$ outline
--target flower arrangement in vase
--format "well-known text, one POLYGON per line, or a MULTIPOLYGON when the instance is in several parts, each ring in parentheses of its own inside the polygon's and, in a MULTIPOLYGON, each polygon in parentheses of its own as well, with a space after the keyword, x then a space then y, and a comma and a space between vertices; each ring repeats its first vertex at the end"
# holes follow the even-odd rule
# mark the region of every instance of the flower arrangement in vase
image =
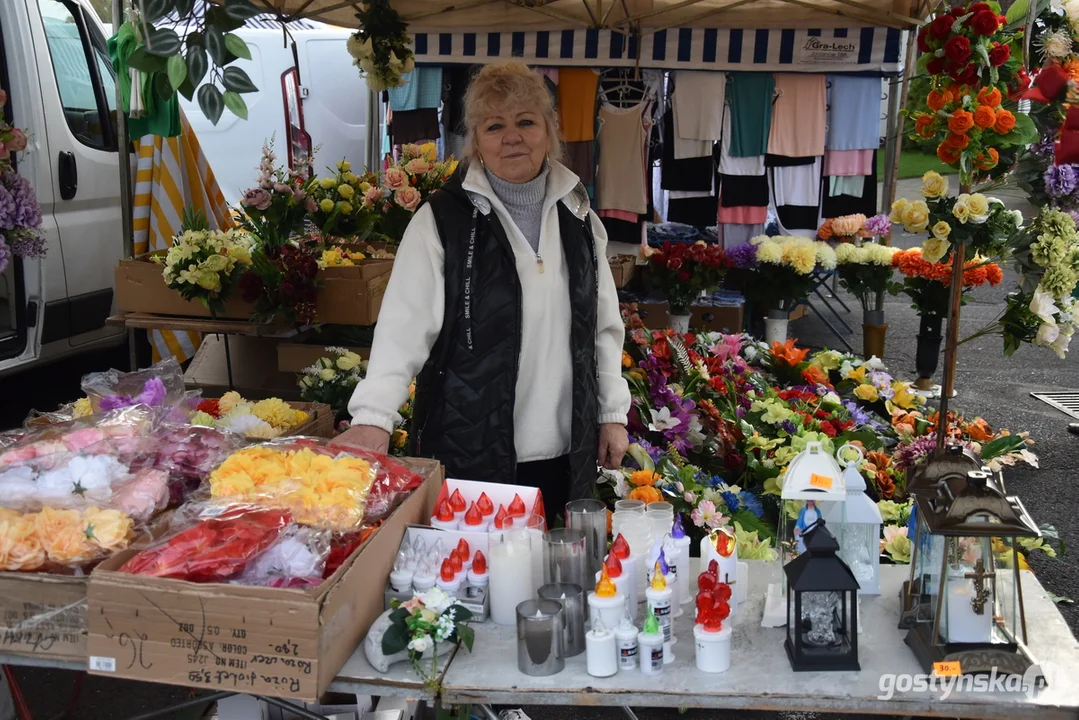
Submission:
POLYGON ((304 369, 299 379, 299 385, 302 399, 309 402, 325 403, 331 407, 339 417, 347 411, 347 405, 357 384, 365 375, 367 364, 360 356, 353 352, 339 347, 326 347, 326 356, 321 358, 314 364, 304 369))
POLYGON ((410 48, 411 41, 407 33, 407 26, 402 16, 391 7, 388 0, 367 0, 356 15, 360 28, 347 40, 347 50, 354 59, 353 64, 361 70, 370 89, 377 93, 393 87, 399 87, 407 82, 403 75, 411 73, 415 64, 414 54, 410 48))
POLYGON ((728 265, 723 249, 717 245, 708 245, 700 241, 692 244, 665 242, 649 256, 651 275, 667 297, 670 308, 672 326, 679 332, 687 332, 692 303, 704 293, 716 289, 722 281, 728 265))
POLYGON ((308 177, 310 168, 306 165, 296 168, 277 167, 272 138, 263 147, 256 186, 245 191, 239 203, 243 214, 239 224, 257 238, 260 246, 280 247, 289 241, 290 237, 303 232, 305 217, 317 208, 308 191, 308 177))
POLYGON ((26 134, 21 130, 10 125, 4 117, 3 110, 7 102, 7 92, 0 88, 0 273, 4 272, 14 256, 25 259, 40 259, 46 255, 47 249, 41 228, 42 220, 41 210, 33 188, 28 181, 14 170, 11 160, 13 154, 25 150, 28 142, 26 134))
POLYGON ((223 310, 224 303, 230 297, 237 282, 252 265, 252 253, 254 238, 244 230, 231 229, 226 231, 188 230, 172 239, 172 243, 163 259, 163 276, 168 287, 175 290, 187 300, 198 300, 215 315, 223 310))
POLYGON ((837 266, 840 285, 858 299, 863 309, 863 353, 865 357, 884 357, 884 342, 887 325, 884 321, 883 299, 893 275, 892 259, 897 249, 881 244, 867 242, 860 245, 845 243, 836 248, 837 266))
POLYGON ((316 322, 316 303, 319 286, 317 278, 321 253, 313 242, 301 239, 281 246, 262 246, 252 256, 252 268, 240 278, 239 287, 243 300, 256 304, 252 317, 257 322, 270 322, 276 319, 290 324, 307 325, 316 322))

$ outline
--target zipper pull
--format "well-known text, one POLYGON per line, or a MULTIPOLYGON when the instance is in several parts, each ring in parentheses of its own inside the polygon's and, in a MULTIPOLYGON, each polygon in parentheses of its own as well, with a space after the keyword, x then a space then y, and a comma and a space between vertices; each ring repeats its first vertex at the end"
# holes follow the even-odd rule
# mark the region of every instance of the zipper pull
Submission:
POLYGON ((537 252, 536 256, 537 262, 537 269, 540 274, 544 273, 544 263, 541 255, 537 252))

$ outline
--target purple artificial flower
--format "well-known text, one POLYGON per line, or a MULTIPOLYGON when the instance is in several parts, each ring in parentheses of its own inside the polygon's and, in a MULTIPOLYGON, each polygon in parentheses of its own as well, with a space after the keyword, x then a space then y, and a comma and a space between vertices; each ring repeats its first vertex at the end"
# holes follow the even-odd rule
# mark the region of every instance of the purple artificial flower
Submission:
POLYGON ((843 400, 842 405, 850 414, 852 422, 857 426, 863 426, 869 424, 871 420, 869 413, 863 410, 855 403, 849 400, 843 400))
POLYGON ((741 269, 747 269, 757 267, 757 262, 756 257, 757 247, 750 243, 745 243, 726 250, 726 255, 734 268, 741 269))
POLYGON ((890 232, 891 224, 888 215, 883 214, 879 214, 868 219, 865 224, 865 229, 873 236, 885 236, 890 232))
POLYGON ((46 239, 41 233, 35 230, 26 230, 18 233, 15 237, 11 239, 10 248, 13 253, 17 256, 26 259, 40 259, 45 257, 47 253, 46 239))
POLYGON ((1074 165, 1052 165, 1045 172, 1043 178, 1045 183, 1047 194, 1054 198, 1063 198, 1072 195, 1079 183, 1079 176, 1074 165))
POLYGON ((144 404, 153 407, 161 406, 164 402, 167 395, 167 391, 163 382, 160 378, 151 378, 145 382, 143 390, 134 400, 135 404, 144 404))
POLYGON ((16 217, 18 209, 14 197, 1 181, 0 184, 0 229, 8 230, 12 230, 16 228, 16 217))
POLYGON ((112 395, 103 397, 100 399, 100 408, 102 412, 109 411, 132 406, 136 404, 132 397, 128 395, 112 395))
POLYGON ((0 275, 4 272, 10 262, 12 256, 12 252, 5 242, 2 236, 0 236, 0 275))
POLYGON ((797 432, 797 427, 794 422, 788 419, 781 422, 779 428, 784 431, 789 435, 793 435, 797 432))
POLYGON ((248 207, 252 207, 263 212, 271 206, 271 196, 267 191, 261 188, 252 188, 245 191, 241 199, 241 204, 248 207))
POLYGON ((1031 145, 1032 152, 1042 157, 1046 157, 1050 158, 1054 156, 1055 152, 1055 143, 1056 131, 1047 132, 1043 139, 1031 145))
POLYGON ((41 210, 34 191, 28 180, 17 173, 9 172, 4 175, 2 179, 3 184, 11 195, 16 207, 14 218, 16 227, 31 228, 38 227, 42 221, 41 210))

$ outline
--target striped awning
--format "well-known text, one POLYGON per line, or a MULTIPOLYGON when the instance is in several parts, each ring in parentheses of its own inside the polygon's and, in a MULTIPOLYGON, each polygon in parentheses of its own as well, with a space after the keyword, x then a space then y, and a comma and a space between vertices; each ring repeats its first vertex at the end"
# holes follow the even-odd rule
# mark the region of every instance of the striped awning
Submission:
POLYGON ((488 63, 495 60, 517 58, 529 64, 549 66, 635 67, 672 70, 683 69, 806 72, 846 72, 896 74, 902 71, 902 31, 890 28, 795 29, 683 28, 644 32, 639 36, 628 35, 618 30, 598 29, 504 32, 443 32, 418 30, 413 32, 416 61, 422 64, 488 63))

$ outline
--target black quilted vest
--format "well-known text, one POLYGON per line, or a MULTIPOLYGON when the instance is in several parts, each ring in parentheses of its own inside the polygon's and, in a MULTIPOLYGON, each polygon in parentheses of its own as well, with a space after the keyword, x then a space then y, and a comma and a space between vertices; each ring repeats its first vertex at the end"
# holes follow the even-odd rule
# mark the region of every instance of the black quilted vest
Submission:
MULTIPOLYGON (((514 441, 514 408, 521 342, 521 288, 510 240, 493 210, 487 215, 478 212, 461 185, 462 170, 429 198, 444 251, 445 311, 442 331, 417 380, 411 438, 414 455, 439 459, 450 477, 515 483, 517 462, 514 441)), ((598 390, 596 344, 598 285, 594 238, 588 218, 580 219, 560 200, 557 207, 562 246, 568 271, 571 308, 572 420, 570 453, 571 499, 591 495, 597 472, 598 432, 598 390)))

